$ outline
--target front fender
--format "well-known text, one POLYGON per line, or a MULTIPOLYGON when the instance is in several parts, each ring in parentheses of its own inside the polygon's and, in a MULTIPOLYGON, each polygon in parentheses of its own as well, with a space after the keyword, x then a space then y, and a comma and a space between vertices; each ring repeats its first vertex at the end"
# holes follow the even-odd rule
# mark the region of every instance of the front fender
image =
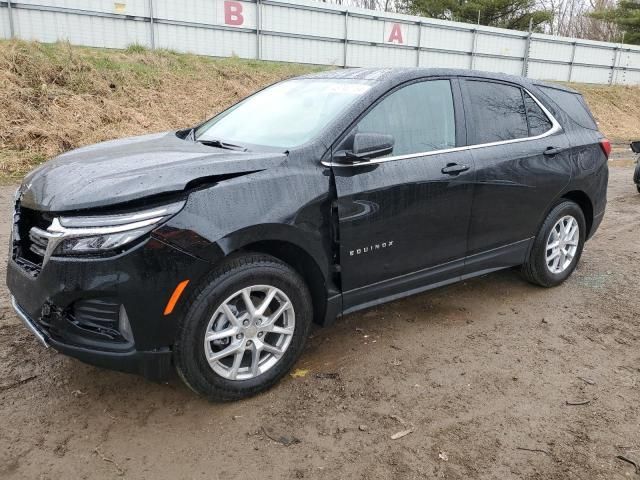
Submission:
POLYGON ((329 267, 331 259, 327 254, 326 238, 322 235, 322 231, 311 232, 302 230, 291 225, 277 224, 262 224, 243 229, 227 235, 216 242, 218 247, 224 256, 228 255, 238 250, 245 249, 251 245, 261 242, 276 242, 294 245, 308 254, 315 262, 326 280, 329 275, 329 267))
POLYGON ((301 162, 293 166, 285 166, 232 179, 208 188, 192 192, 183 210, 154 232, 156 236, 189 253, 215 264, 231 253, 258 242, 285 242, 301 249, 313 259, 326 279, 329 273, 332 258, 329 179, 321 166, 301 162))

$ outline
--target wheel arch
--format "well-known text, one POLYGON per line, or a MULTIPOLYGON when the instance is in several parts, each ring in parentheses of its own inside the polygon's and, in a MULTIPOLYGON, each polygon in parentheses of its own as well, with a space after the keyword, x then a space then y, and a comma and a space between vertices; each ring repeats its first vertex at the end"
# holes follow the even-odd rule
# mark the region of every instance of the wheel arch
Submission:
POLYGON ((573 201, 575 203, 580 207, 584 215, 585 219, 587 232, 585 238, 589 238, 590 236, 594 218, 594 213, 593 204, 590 198, 584 191, 578 190, 572 190, 562 195, 561 198, 573 201))
POLYGON ((318 324, 322 324, 326 313, 328 293, 327 292, 326 281, 319 267, 313 257, 306 251, 296 244, 280 240, 263 240, 248 244, 235 252, 237 253, 244 252, 261 253, 270 255, 290 265, 305 281, 309 289, 312 299, 314 316, 313 314, 314 323, 318 324))
POLYGON ((226 237, 217 243, 222 247, 225 258, 233 254, 250 253, 261 253, 270 255, 288 264, 302 276, 308 286, 312 299, 314 315, 314 323, 324 325, 332 321, 336 314, 334 305, 329 305, 329 298, 339 294, 331 277, 331 252, 324 242, 326 240, 321 232, 305 232, 296 227, 285 225, 261 225, 253 228, 242 230, 226 237))

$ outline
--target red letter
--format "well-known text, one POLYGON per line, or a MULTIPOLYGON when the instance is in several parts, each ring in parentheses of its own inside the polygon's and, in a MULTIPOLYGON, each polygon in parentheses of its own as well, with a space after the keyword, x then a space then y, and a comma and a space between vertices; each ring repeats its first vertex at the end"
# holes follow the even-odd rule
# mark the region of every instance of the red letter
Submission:
POLYGON ((224 6, 225 24, 230 25, 241 25, 245 22, 242 13, 243 8, 241 3, 236 1, 228 0, 224 2, 224 6))
POLYGON ((403 41, 402 32, 399 24, 395 24, 394 23, 388 40, 389 43, 392 43, 397 40, 399 44, 403 44, 403 41))

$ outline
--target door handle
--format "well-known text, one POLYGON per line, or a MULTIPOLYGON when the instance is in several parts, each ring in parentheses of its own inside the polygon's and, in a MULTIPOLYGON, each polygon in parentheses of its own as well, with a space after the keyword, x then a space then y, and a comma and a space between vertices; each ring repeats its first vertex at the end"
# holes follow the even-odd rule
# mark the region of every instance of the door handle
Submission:
POLYGON ((441 172, 444 174, 453 175, 457 175, 465 171, 469 170, 470 167, 466 165, 454 163, 449 163, 444 167, 442 168, 441 172))
POLYGON ((557 147, 552 147, 550 146, 543 152, 545 156, 553 156, 561 152, 567 149, 563 148, 557 147))

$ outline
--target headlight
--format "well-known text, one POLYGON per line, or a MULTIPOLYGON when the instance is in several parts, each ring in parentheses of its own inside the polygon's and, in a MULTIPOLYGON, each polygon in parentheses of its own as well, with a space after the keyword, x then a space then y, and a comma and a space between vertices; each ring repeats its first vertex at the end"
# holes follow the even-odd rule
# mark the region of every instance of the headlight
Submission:
POLYGON ((30 235, 33 244, 43 246, 45 263, 51 256, 98 254, 117 250, 146 234, 178 212, 183 208, 185 202, 181 201, 167 205, 146 210, 129 213, 97 216, 64 216, 55 218, 46 231, 34 226, 31 230, 30 235))

